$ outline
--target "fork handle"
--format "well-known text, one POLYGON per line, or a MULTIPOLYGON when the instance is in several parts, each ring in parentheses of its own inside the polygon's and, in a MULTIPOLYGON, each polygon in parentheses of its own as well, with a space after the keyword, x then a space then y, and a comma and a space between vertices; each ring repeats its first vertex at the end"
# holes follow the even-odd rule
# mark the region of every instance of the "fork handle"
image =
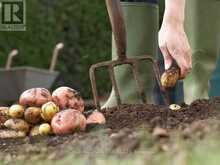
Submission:
POLYGON ((117 50, 118 59, 121 60, 127 59, 126 58, 126 32, 125 25, 123 17, 122 6, 121 8, 120 0, 106 0, 106 4, 111 25, 115 42, 117 50))

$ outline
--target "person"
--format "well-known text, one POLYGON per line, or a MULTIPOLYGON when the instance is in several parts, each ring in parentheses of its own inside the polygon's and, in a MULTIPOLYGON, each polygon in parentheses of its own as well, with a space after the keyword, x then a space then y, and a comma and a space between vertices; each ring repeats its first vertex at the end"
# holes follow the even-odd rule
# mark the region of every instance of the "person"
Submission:
MULTIPOLYGON (((190 103, 195 99, 208 97, 208 86, 210 76, 215 67, 220 37, 219 38, 220 21, 218 21, 220 14, 220 1, 212 0, 165 0, 165 10, 162 18, 160 30, 159 27, 159 13, 158 2, 155 0, 129 0, 121 2, 122 6, 127 34, 127 53, 128 57, 139 56, 146 54, 150 55, 155 58, 158 54, 158 45, 159 45, 164 61, 164 68, 168 70, 174 61, 177 63, 180 69, 181 77, 184 81, 184 95, 186 103, 190 103)), ((135 84, 128 66, 122 66, 115 69, 116 78, 123 103, 139 103, 140 100, 138 96, 135 84)), ((154 87, 154 79, 151 67, 142 63, 140 66, 141 76, 145 85, 145 90, 147 94, 148 103, 153 103, 158 102, 158 97, 155 97, 155 91, 157 96, 158 91, 154 87)), ((113 89, 109 98, 102 108, 116 106, 115 94, 113 89)), ((116 59, 116 54, 114 40, 112 43, 112 59, 116 59)))

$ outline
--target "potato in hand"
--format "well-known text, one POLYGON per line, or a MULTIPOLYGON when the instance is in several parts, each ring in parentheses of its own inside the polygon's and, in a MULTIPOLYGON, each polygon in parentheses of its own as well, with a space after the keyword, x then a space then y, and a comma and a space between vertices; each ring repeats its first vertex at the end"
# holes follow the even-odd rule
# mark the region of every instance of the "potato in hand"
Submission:
POLYGON ((161 77, 161 85, 166 88, 171 88, 175 86, 180 77, 180 72, 179 68, 178 68, 174 66, 164 72, 161 77))

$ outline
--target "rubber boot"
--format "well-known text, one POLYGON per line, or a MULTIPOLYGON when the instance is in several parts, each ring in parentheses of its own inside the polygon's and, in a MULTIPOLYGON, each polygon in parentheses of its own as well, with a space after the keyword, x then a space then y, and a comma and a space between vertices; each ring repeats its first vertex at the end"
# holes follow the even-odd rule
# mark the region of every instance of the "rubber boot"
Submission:
POLYGON ((184 86, 185 102, 190 103, 196 99, 208 98, 209 82, 212 73, 215 68, 218 56, 218 52, 220 44, 220 20, 219 22, 220 14, 220 0, 187 0, 186 3, 186 29, 189 39, 192 50, 193 56, 192 54, 193 66, 192 73, 188 75, 184 82, 184 86))
MULTIPOLYGON (((157 41, 157 37, 159 17, 159 13, 158 6, 155 4, 144 2, 122 2, 122 5, 125 23, 127 35, 127 54, 128 58, 136 56, 148 55, 155 56, 157 52, 157 48, 158 46, 157 41)), ((137 88, 136 84, 132 75, 131 69, 128 65, 123 65, 115 68, 116 79, 119 89, 121 98, 123 103, 129 104, 140 103, 141 99, 137 92, 137 88)), ((140 76, 143 81, 148 103, 152 103, 152 92, 153 88, 154 78, 152 70, 152 67, 145 62, 140 64, 140 76)), ((109 98, 102 108, 111 107, 116 106, 115 93, 113 89, 109 98)), ((112 59, 117 59, 114 41, 112 43, 112 59)))
MULTIPOLYGON (((212 75, 210 82, 210 84, 209 97, 213 97, 220 96, 220 84, 219 86, 220 82, 220 59, 219 57, 216 68, 213 74, 212 75)), ((219 54, 220 56, 220 53, 219 54)))

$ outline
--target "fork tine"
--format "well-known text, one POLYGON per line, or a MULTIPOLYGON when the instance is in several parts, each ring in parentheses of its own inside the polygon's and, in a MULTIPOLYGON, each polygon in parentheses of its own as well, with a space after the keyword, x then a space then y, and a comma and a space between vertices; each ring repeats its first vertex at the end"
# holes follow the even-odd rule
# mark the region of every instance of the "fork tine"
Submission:
POLYGON ((147 102, 146 97, 144 90, 142 81, 141 81, 138 68, 137 63, 138 62, 135 62, 131 64, 132 68, 132 73, 133 71, 134 78, 136 82, 139 94, 143 103, 146 103, 147 102))
POLYGON ((112 66, 109 66, 108 69, 110 77, 112 84, 112 86, 115 92, 117 104, 120 105, 121 105, 121 100, 119 91, 115 77, 115 75, 114 70, 112 66))
POLYGON ((96 83, 95 70, 96 69, 95 65, 92 65, 90 68, 89 72, 90 78, 92 89, 93 96, 95 105, 97 109, 97 110, 101 110, 100 102, 99 101, 97 87, 96 83))

